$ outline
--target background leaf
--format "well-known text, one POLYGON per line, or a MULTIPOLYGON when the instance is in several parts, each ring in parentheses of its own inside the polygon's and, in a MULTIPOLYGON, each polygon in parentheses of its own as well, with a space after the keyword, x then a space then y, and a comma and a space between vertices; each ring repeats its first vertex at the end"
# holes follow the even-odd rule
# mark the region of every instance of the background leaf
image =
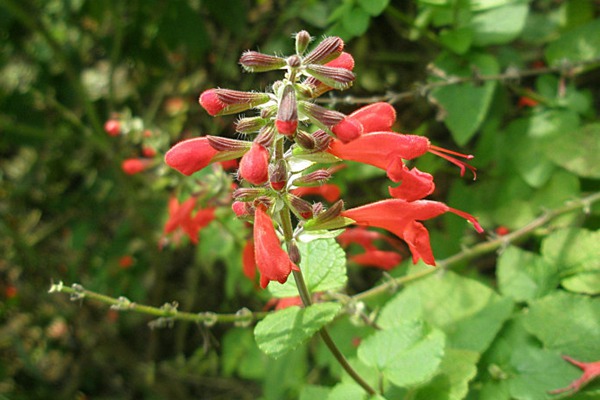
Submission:
POLYGON ((592 123, 575 130, 564 131, 559 135, 554 136, 544 141, 543 146, 543 150, 546 157, 558 165, 582 177, 600 179, 600 164, 597 157, 600 153, 600 123, 592 123))
POLYGON ((546 59, 550 65, 556 65, 565 60, 574 61, 579 61, 590 60, 600 57, 600 20, 596 19, 584 25, 571 30, 563 34, 555 41, 550 44, 546 49, 545 53, 546 59))
POLYGON ((256 341, 260 349, 265 353, 274 358, 277 358, 289 352, 310 338, 316 332, 333 319, 337 314, 341 307, 340 303, 317 303, 306 308, 290 307, 268 315, 256 325, 254 332, 256 341))

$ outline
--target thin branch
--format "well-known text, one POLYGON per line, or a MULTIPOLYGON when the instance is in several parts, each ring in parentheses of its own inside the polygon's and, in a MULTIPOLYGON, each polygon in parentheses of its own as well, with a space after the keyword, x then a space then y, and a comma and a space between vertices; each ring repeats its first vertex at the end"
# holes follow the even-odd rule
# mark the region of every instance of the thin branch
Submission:
POLYGON ((352 105, 365 104, 376 102, 386 102, 393 104, 409 98, 426 96, 431 90, 442 87, 467 83, 481 84, 488 81, 514 82, 527 77, 536 76, 549 73, 558 73, 564 76, 573 77, 585 72, 589 66, 595 67, 600 66, 600 58, 593 58, 595 59, 577 62, 570 62, 566 61, 557 65, 544 67, 520 70, 516 68, 508 68, 504 73, 488 75, 481 75, 475 72, 470 76, 444 76, 442 71, 438 71, 432 68, 435 77, 442 80, 428 83, 416 83, 413 89, 401 92, 390 91, 382 95, 363 97, 347 96, 323 98, 317 99, 318 103, 335 105, 338 104, 348 104, 352 105))
POLYGON ((600 191, 587 197, 567 202, 564 206, 548 211, 525 226, 515 231, 486 242, 471 247, 443 260, 437 261, 437 268, 430 268, 411 275, 389 280, 379 285, 365 291, 357 294, 351 298, 355 301, 363 301, 367 299, 389 291, 407 283, 420 279, 441 270, 450 268, 455 265, 498 250, 504 248, 510 244, 521 241, 531 235, 537 229, 545 225, 559 216, 575 211, 582 210, 587 214, 592 204, 600 201, 600 191))

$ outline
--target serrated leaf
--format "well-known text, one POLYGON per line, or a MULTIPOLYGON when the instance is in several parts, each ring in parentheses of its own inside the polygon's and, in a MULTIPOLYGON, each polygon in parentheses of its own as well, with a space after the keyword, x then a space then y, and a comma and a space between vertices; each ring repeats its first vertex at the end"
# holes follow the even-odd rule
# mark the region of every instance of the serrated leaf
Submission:
POLYGON ((600 57, 600 19, 595 20, 562 34, 557 40, 551 43, 546 49, 545 55, 549 65, 556 65, 566 60, 573 62, 591 60, 600 57))
POLYGON ((573 228, 557 231, 546 237, 542 243, 542 254, 548 262, 554 264, 561 272, 562 279, 561 284, 567 289, 574 292, 589 294, 600 294, 600 231, 590 231, 583 229, 573 228))
POLYGON ((528 313, 524 316, 524 323, 527 330, 534 335, 543 343, 545 348, 555 350, 561 354, 566 354, 576 359, 600 359, 600 353, 600 308, 600 299, 560 291, 531 303, 528 313))
POLYGON ((425 327, 422 321, 406 321, 392 328, 379 331, 362 341, 358 349, 358 358, 367 365, 375 368, 382 373, 384 377, 394 384, 401 387, 412 386, 428 381, 437 371, 444 353, 445 341, 445 336, 443 332, 437 329, 429 329, 425 327))
MULTIPOLYGON (((308 288, 309 292, 313 293, 331 290, 331 291, 338 290, 344 287, 347 281, 346 268, 346 257, 344 251, 334 239, 319 239, 307 243, 299 242, 297 243, 301 256, 300 268, 303 274, 305 282, 308 288)), ((268 289, 275 297, 283 298, 297 296, 298 292, 294 279, 288 279, 285 284, 281 284, 275 281, 270 282, 268 289)))
MULTIPOLYGON (((466 144, 476 132, 487 115, 496 85, 496 81, 489 81, 480 86, 472 83, 468 83, 445 86, 432 90, 431 94, 442 107, 445 114, 444 121, 450 130, 455 141, 460 145, 466 144)), ((447 76, 457 76, 461 77, 472 76, 473 72, 472 68, 476 68, 481 75, 498 74, 499 66, 495 58, 487 54, 473 53, 466 59, 468 63, 447 53, 445 53, 435 61, 436 67, 445 72, 447 76)))
POLYGON ((505 44, 517 38, 524 28, 529 9, 529 4, 508 4, 490 10, 478 13, 472 18, 470 26, 473 32, 473 44, 481 47, 490 45, 505 44))
POLYGON ((473 379, 477 373, 477 369, 476 365, 479 358, 479 353, 466 350, 447 349, 441 364, 440 371, 432 381, 423 387, 418 389, 414 398, 417 400, 459 400, 464 398, 468 392, 469 381, 473 379))
POLYGON ((600 162, 598 162, 598 156, 600 153, 600 123, 592 123, 575 130, 568 131, 545 140, 543 148, 545 156, 558 165, 582 177, 600 179, 600 162))
POLYGON ((259 322, 254 329, 255 339, 259 348, 265 353, 273 358, 277 358, 296 348, 307 340, 322 327, 335 318, 341 307, 340 303, 317 303, 306 308, 292 307, 281 310, 269 315, 259 322))
POLYGON ((557 287, 560 281, 558 270, 553 264, 547 262, 540 256, 534 253, 525 251, 513 246, 511 246, 504 250, 499 258, 497 270, 498 284, 501 293, 518 301, 526 301, 542 297, 549 293, 557 287))
POLYGON ((368 13, 372 16, 377 16, 381 14, 389 4, 389 0, 358 0, 358 4, 368 13))
MULTIPOLYGON (((513 304, 509 298, 501 297, 491 289, 474 280, 458 276, 450 271, 428 277, 412 284, 387 303, 377 321, 381 327, 392 327, 406 320, 402 314, 402 310, 408 310, 412 305, 417 306, 420 301, 420 314, 429 324, 446 332, 450 347, 481 352, 487 348, 505 320, 511 315, 513 304)), ((407 311, 413 318, 419 315, 416 311, 407 311)))

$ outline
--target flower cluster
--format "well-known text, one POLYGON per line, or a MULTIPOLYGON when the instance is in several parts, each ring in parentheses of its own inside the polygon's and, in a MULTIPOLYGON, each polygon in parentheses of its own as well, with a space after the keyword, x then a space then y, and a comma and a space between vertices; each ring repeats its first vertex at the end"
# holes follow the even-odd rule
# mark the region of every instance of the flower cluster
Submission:
MULTIPOLYGON (((396 118, 395 109, 389 104, 380 102, 361 108, 349 115, 320 106, 313 100, 332 89, 345 90, 355 81, 353 57, 344 51, 344 42, 338 37, 326 37, 311 50, 307 51, 312 39, 307 32, 302 31, 295 35, 296 54, 283 57, 248 51, 242 54, 239 63, 248 72, 284 70, 284 78, 274 83, 268 92, 246 92, 221 88, 209 89, 200 94, 199 103, 212 117, 256 110, 256 115, 239 118, 235 124, 235 130, 244 140, 209 135, 185 140, 172 147, 165 156, 166 163, 183 174, 191 175, 213 163, 241 158, 237 172, 240 186, 234 193, 233 210, 237 216, 253 223, 253 246, 244 250, 244 265, 247 276, 253 276, 251 258, 260 272, 260 284, 264 289, 270 281, 285 282, 291 272, 298 269, 300 256, 294 240, 305 230, 337 229, 351 225, 378 227, 390 231, 407 243, 415 263, 421 258, 426 264, 435 265, 427 231, 421 222, 448 212, 455 213, 471 222, 477 230, 481 228, 474 217, 439 202, 423 199, 433 192, 435 186, 431 175, 405 165, 405 161, 430 153, 443 157, 461 168, 461 175, 467 168, 475 173, 475 168, 457 158, 469 159, 473 157, 435 147, 423 136, 401 134, 391 130, 396 118), (337 186, 326 183, 335 169, 321 168, 321 164, 339 162, 343 160, 365 163, 385 170, 391 181, 401 185, 388 189, 392 198, 345 210, 337 186), (302 199, 309 194, 319 194, 331 202, 338 200, 329 207, 302 199), (290 212, 297 218, 294 229, 290 212)), ((397 264, 398 257, 378 253, 386 267, 397 264)))

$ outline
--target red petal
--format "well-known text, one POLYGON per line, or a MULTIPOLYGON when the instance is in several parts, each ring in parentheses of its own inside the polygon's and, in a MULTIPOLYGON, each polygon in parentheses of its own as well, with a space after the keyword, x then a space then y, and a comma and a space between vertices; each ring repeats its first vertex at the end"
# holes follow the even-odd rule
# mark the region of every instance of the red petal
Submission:
POLYGON ((257 143, 254 143, 251 148, 242 158, 240 162, 239 173, 242 178, 255 185, 263 185, 268 179, 269 152, 265 147, 257 143))
POLYGON ((388 103, 382 102, 377 102, 361 108, 353 112, 349 117, 360 122, 364 128, 364 133, 367 133, 379 131, 390 131, 396 119, 396 112, 393 106, 388 103))
POLYGON ((182 141, 171 148, 165 155, 165 162, 171 167, 188 176, 204 168, 210 164, 212 159, 218 152, 210 146, 207 138, 203 137, 199 137, 182 141))

